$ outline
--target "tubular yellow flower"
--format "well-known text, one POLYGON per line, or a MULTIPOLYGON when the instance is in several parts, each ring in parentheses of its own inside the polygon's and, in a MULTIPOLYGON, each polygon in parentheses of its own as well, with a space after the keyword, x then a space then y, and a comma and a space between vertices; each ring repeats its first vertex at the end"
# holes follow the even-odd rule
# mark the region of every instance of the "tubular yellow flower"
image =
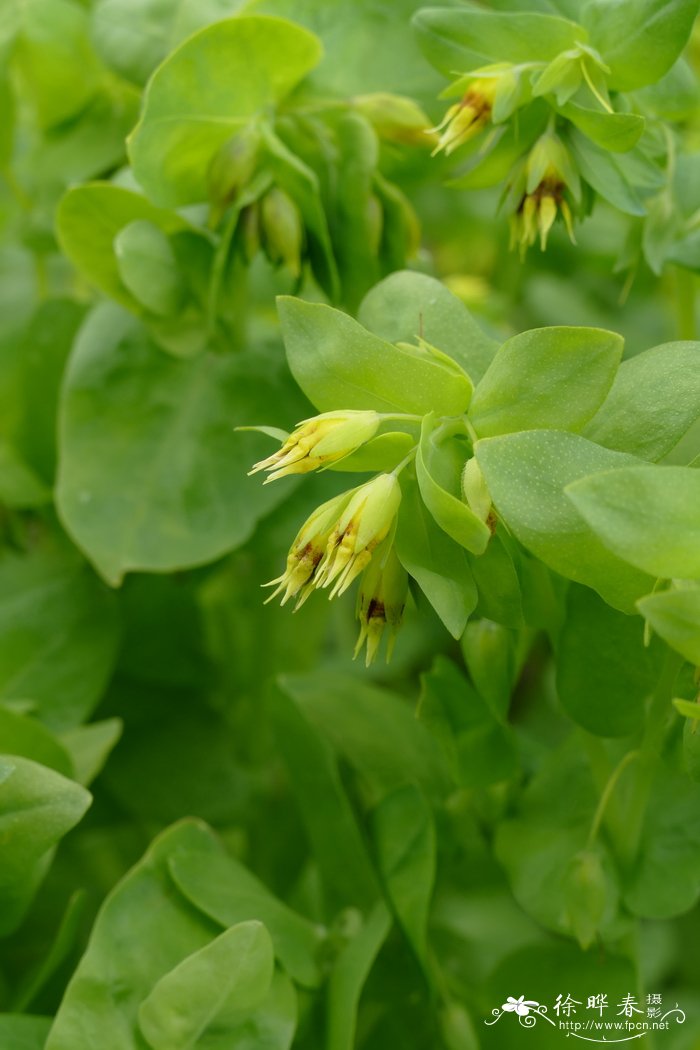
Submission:
POLYGON ((270 474, 265 483, 290 474, 302 474, 333 463, 345 457, 367 441, 376 433, 380 423, 380 416, 374 411, 347 410, 327 413, 302 421, 282 445, 277 452, 254 465, 249 474, 265 471, 270 474))
POLYGON ((494 99, 498 86, 498 76, 480 78, 472 82, 460 101, 449 107, 443 119, 431 132, 439 134, 439 140, 432 153, 433 156, 442 150, 448 155, 479 133, 490 120, 494 99))
POLYGON ((360 632, 354 652, 355 659, 366 642, 366 666, 370 666, 376 655, 386 626, 390 629, 386 652, 386 661, 390 660, 394 646, 396 634, 401 623, 408 591, 408 575, 398 559, 392 544, 383 558, 381 551, 376 552, 365 570, 361 580, 357 603, 357 617, 360 623, 360 632))
POLYGON ((554 132, 545 132, 533 147, 513 187, 516 197, 517 205, 510 217, 511 238, 510 243, 511 250, 519 246, 521 257, 539 239, 541 249, 545 251, 549 234, 557 215, 561 215, 572 243, 576 243, 573 228, 572 211, 566 195, 578 200, 580 193, 580 179, 566 148, 554 132))
POLYGON ((401 491, 397 477, 392 474, 381 474, 358 488, 341 514, 329 538, 325 555, 318 568, 316 586, 325 588, 333 584, 330 598, 343 593, 370 562, 373 551, 386 537, 394 524, 401 499, 401 491))
POLYGON ((303 602, 314 587, 318 567, 326 551, 329 539, 336 525, 339 516, 345 508, 356 490, 351 490, 337 496, 318 507, 303 524, 293 542, 287 557, 285 572, 279 577, 262 586, 277 588, 266 600, 266 605, 284 591, 281 602, 282 606, 291 598, 297 598, 297 608, 303 602))

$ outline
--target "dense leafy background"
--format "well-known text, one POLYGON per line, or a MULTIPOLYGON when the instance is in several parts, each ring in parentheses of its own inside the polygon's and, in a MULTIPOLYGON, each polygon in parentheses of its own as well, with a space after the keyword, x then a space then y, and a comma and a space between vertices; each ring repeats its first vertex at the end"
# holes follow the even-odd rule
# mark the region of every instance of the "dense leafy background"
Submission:
POLYGON ((356 0, 5 0, 0 18, 0 1046, 2 1050, 501 1050, 537 1037, 539 1047, 560 1045, 540 1028, 528 1037, 507 1018, 489 1029, 481 1023, 509 994, 550 1002, 605 991, 612 1002, 631 992, 681 1002, 689 1018, 663 1042, 671 1050, 700 1048, 700 737, 682 704, 697 693, 690 666, 700 664, 699 476, 688 466, 700 452, 696 274, 700 270, 700 116, 697 35, 685 44, 697 4, 498 0, 478 12, 483 22, 475 59, 470 39, 451 23, 475 5, 417 14, 415 2, 358 3, 356 0), (476 386, 470 410, 478 438, 477 458, 503 525, 489 540, 485 524, 449 488, 459 475, 439 475, 431 423, 423 425, 416 476, 407 474, 397 542, 417 587, 391 665, 352 664, 352 602, 309 601, 297 615, 261 601, 259 588, 282 565, 300 522, 348 481, 343 473, 263 487, 246 473, 270 439, 233 428, 264 423, 290 429, 298 419, 329 408, 461 413, 473 389, 464 378, 445 384, 443 367, 390 344, 414 340, 417 304, 425 338, 466 368, 476 386), (610 88, 648 115, 646 153, 607 153, 592 119, 576 113, 575 154, 598 201, 570 244, 562 225, 553 229, 547 253, 530 251, 525 265, 509 250, 497 166, 484 179, 458 171, 414 131, 397 144, 359 103, 342 102, 370 92, 399 92, 438 121, 444 107, 435 99, 455 70, 509 57, 508 40, 527 50, 530 14, 582 21, 612 70, 610 88), (219 213, 205 207, 216 152, 253 111, 276 115, 261 133, 266 161, 246 206, 275 185, 299 212, 276 212, 263 250, 252 254, 222 201, 219 213), (303 276, 274 230, 305 226, 303 276), (408 263, 444 287, 413 276, 377 281, 408 263), (612 774, 619 781, 601 818, 595 813, 612 774), (654 591, 655 576, 694 578, 654 591), (286 356, 274 296, 301 295, 282 301, 286 356), (656 636, 647 648, 640 609, 656 636))

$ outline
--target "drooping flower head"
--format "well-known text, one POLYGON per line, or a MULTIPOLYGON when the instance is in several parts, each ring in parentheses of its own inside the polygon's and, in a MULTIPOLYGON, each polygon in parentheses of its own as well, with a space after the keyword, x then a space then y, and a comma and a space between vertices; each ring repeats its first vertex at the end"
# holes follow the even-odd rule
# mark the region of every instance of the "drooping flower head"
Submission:
POLYGON ((283 605, 291 598, 297 598, 299 606, 314 588, 317 570, 326 552, 329 539, 336 525, 338 518, 349 502, 355 490, 351 490, 335 497, 318 507, 303 524, 292 544, 288 554, 284 574, 263 586, 276 588, 267 599, 266 604, 282 593, 281 604, 283 605))
POLYGON ((434 155, 443 150, 448 157, 455 150, 478 134, 489 122, 497 86, 497 78, 480 78, 472 82, 458 102, 449 107, 442 121, 431 131, 439 135, 439 140, 432 153, 434 155))
POLYGON ((342 594, 369 563, 373 552, 387 536, 394 525, 401 499, 401 490, 397 477, 393 474, 380 474, 372 480, 356 489, 329 536, 326 552, 317 572, 317 586, 326 588, 333 585, 330 597, 342 594))
POLYGON ((266 483, 286 475, 306 473, 318 468, 329 465, 343 458, 374 436, 380 424, 380 417, 376 412, 347 410, 325 413, 302 421, 284 442, 277 452, 254 465, 249 474, 265 471, 269 474, 266 483))
POLYGON ((366 642, 366 666, 370 665, 375 658, 385 627, 389 628, 386 657, 388 663, 393 650, 396 634, 401 623, 408 591, 408 577, 396 554, 392 544, 384 552, 381 548, 375 553, 361 578, 357 601, 357 617, 360 623, 360 631, 354 654, 355 659, 366 642))
POLYGON ((565 146, 554 132, 548 131, 538 139, 512 184, 510 195, 516 206, 510 217, 511 236, 510 249, 519 248, 521 256, 539 239, 541 249, 545 251, 549 233, 558 215, 562 218, 572 243, 576 243, 574 234, 572 211, 569 198, 573 201, 579 201, 581 191, 579 175, 565 146))

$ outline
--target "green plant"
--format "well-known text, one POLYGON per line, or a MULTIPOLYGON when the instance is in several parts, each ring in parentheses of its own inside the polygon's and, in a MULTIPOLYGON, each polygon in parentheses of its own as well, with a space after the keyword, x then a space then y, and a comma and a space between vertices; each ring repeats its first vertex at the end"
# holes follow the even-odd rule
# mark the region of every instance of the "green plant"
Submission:
POLYGON ((697 333, 699 99, 696 3, 689 0, 506 0, 417 11, 417 4, 265 0, 9 0, 0 34, 0 231, 0 1050, 514 1050, 530 1037, 545 1050, 573 1033, 558 1021, 666 1019, 668 1029, 633 1032, 641 1046, 687 1050, 700 1040, 699 956, 700 350, 697 333))

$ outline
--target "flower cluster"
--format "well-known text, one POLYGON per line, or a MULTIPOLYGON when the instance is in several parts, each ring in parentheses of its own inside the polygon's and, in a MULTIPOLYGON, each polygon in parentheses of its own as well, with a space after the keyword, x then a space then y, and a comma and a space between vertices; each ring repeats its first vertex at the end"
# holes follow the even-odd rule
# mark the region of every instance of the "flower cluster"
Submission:
MULTIPOLYGON (((338 495, 318 507, 302 525, 289 550, 284 573, 264 586, 275 587, 267 602, 279 596, 283 605, 293 598, 297 610, 315 590, 328 590, 331 599, 344 593, 357 578, 361 577, 357 608, 360 630, 355 657, 366 641, 368 664, 375 658, 385 626, 391 629, 386 658, 391 656, 394 636, 401 622, 408 589, 408 578, 395 553, 393 538, 401 497, 397 472, 379 474, 364 484, 338 495)), ((382 419, 376 411, 349 411, 328 413, 303 421, 274 454, 256 464, 250 472, 267 471, 269 481, 294 473, 303 473, 337 462, 373 437, 382 419)))
POLYGON ((554 132, 549 131, 540 137, 518 168, 510 184, 507 198, 511 209, 510 219, 511 249, 518 248, 522 258, 528 249, 539 240, 541 249, 545 251, 549 233, 558 215, 562 219, 572 243, 576 243, 573 228, 572 205, 579 202, 581 193, 580 178, 563 143, 554 132))

